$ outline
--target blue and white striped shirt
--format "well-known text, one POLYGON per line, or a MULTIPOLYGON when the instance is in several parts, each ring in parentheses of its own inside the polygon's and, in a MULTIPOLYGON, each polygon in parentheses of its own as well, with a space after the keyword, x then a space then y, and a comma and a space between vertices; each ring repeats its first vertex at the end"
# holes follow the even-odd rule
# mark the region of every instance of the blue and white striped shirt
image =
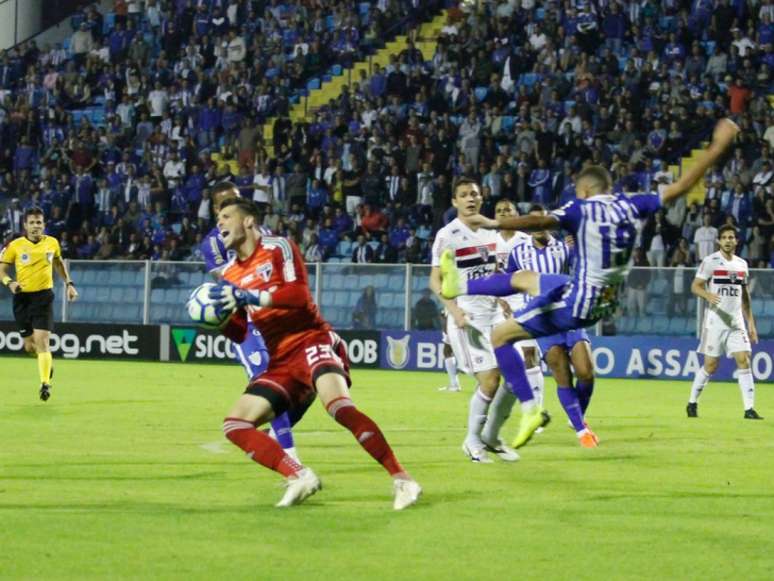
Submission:
POLYGON ((572 296, 567 299, 572 301, 573 316, 585 319, 599 319, 615 306, 619 289, 631 269, 631 256, 638 233, 646 219, 661 208, 661 198, 658 193, 632 195, 620 194, 597 195, 590 199, 575 199, 550 214, 558 220, 560 226, 574 236, 576 244, 572 262, 573 282, 572 296))
MULTIPOLYGON (((509 273, 523 270, 537 272, 544 274, 554 274, 567 273, 572 251, 564 241, 551 237, 546 247, 538 248, 530 237, 527 241, 522 241, 514 247, 509 256, 504 270, 509 273)), ((506 298, 509 305, 514 312, 524 306, 531 297, 523 292, 506 298)))

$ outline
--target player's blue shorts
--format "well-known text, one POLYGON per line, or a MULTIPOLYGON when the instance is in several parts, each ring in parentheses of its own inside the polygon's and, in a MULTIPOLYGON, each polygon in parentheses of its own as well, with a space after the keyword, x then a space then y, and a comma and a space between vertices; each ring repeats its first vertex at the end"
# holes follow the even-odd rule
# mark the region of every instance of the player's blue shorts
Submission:
POLYGON ((546 337, 542 337, 537 339, 538 344, 544 357, 546 356, 551 348, 555 346, 559 346, 565 348, 568 354, 577 343, 582 341, 591 342, 585 329, 576 329, 574 330, 560 333, 546 337))
POLYGON ((523 307, 513 314, 513 318, 535 339, 546 337, 583 328, 595 324, 594 320, 577 318, 573 314, 573 306, 575 299, 575 289, 569 276, 558 274, 540 274, 540 295, 532 299, 523 307))
POLYGON ((268 351, 260 332, 256 330, 252 322, 248 322, 246 337, 244 341, 240 344, 233 344, 233 348, 236 360, 243 365, 249 380, 252 380, 265 372, 268 366, 270 360, 268 351))

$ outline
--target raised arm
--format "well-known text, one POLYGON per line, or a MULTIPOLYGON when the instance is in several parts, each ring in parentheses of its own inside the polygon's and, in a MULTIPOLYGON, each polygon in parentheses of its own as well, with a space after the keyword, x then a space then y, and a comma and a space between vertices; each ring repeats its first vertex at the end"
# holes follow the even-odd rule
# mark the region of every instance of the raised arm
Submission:
POLYGON ((684 195, 703 177, 706 172, 726 151, 740 131, 738 125, 726 117, 719 121, 714 129, 712 142, 692 167, 685 172, 677 182, 666 187, 661 194, 662 203, 665 205, 684 195))
POLYGON ((529 215, 523 216, 515 216, 501 217, 497 219, 491 219, 481 215, 477 215, 469 218, 469 226, 478 227, 489 229, 500 229, 526 231, 534 231, 558 229, 560 226, 559 220, 555 217, 550 215, 544 216, 529 215))

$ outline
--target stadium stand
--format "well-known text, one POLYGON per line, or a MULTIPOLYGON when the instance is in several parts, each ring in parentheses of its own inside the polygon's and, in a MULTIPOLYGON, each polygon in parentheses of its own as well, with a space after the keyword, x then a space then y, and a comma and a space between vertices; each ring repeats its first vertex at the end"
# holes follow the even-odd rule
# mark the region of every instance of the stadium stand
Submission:
MULTIPOLYGON (((744 130, 731 157, 692 192, 688 200, 654 219, 642 230, 643 265, 692 269, 702 256, 701 235, 731 221, 741 232, 740 254, 756 268, 774 268, 774 86, 774 9, 770 2, 566 2, 483 1, 479 13, 450 2, 397 0, 320 2, 231 0, 143 0, 133 13, 101 12, 92 4, 72 17, 73 34, 62 45, 38 47, 33 39, 0 54, 0 208, 0 233, 4 242, 19 234, 21 211, 32 204, 45 208, 50 232, 60 238, 66 258, 199 261, 197 242, 212 225, 207 186, 231 178, 245 195, 266 204, 265 226, 298 242, 308 259, 346 268, 362 235, 376 263, 427 263, 434 231, 453 216, 449 198, 454 177, 465 174, 481 180, 489 214, 498 198, 512 199, 522 210, 536 201, 554 208, 574 195, 573 176, 587 162, 601 163, 612 170, 619 191, 646 191, 690 166, 717 117, 733 114, 744 130)), ((109 292, 88 268, 80 278, 85 291, 77 317, 97 315, 122 320, 142 307, 140 272, 122 271, 109 292)), ((656 318, 622 317, 619 327, 650 332, 691 333, 691 300, 679 320, 664 301, 645 306, 656 318)), ((378 284, 389 319, 403 320, 403 278, 387 274, 378 284)), ((164 289, 154 288, 154 308, 167 315, 194 279, 187 276, 164 289)), ((345 319, 357 298, 339 290, 322 298, 345 319)), ((647 285, 671 284, 658 276, 647 285)))

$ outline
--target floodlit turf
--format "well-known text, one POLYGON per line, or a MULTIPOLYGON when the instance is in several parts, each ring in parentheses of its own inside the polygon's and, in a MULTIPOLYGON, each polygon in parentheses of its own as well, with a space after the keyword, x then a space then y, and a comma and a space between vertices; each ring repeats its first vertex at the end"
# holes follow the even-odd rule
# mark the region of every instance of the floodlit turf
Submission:
MULTIPOLYGON (((392 512, 390 479, 317 405, 297 428, 299 454, 321 476, 325 489, 302 506, 283 511, 272 507, 282 494, 279 478, 246 459, 221 436, 221 421, 242 388, 241 370, 235 366, 71 361, 57 360, 53 397, 46 405, 38 401, 35 360, 3 357, 0 362, 0 578, 351 579, 709 579, 772 579, 774 575, 774 392, 771 385, 758 386, 758 410, 770 419, 760 422, 743 421, 738 388, 733 384, 710 384, 703 397, 698 421, 684 418, 687 383, 607 380, 599 384, 588 420, 603 441, 599 450, 580 450, 552 393, 547 401, 555 422, 524 449, 519 464, 472 465, 460 451, 472 381, 461 394, 438 393, 443 374, 356 370, 353 397, 381 425, 401 460, 426 489, 420 505, 401 513, 392 512)), ((505 431, 510 440, 516 427, 513 420, 505 431)))

